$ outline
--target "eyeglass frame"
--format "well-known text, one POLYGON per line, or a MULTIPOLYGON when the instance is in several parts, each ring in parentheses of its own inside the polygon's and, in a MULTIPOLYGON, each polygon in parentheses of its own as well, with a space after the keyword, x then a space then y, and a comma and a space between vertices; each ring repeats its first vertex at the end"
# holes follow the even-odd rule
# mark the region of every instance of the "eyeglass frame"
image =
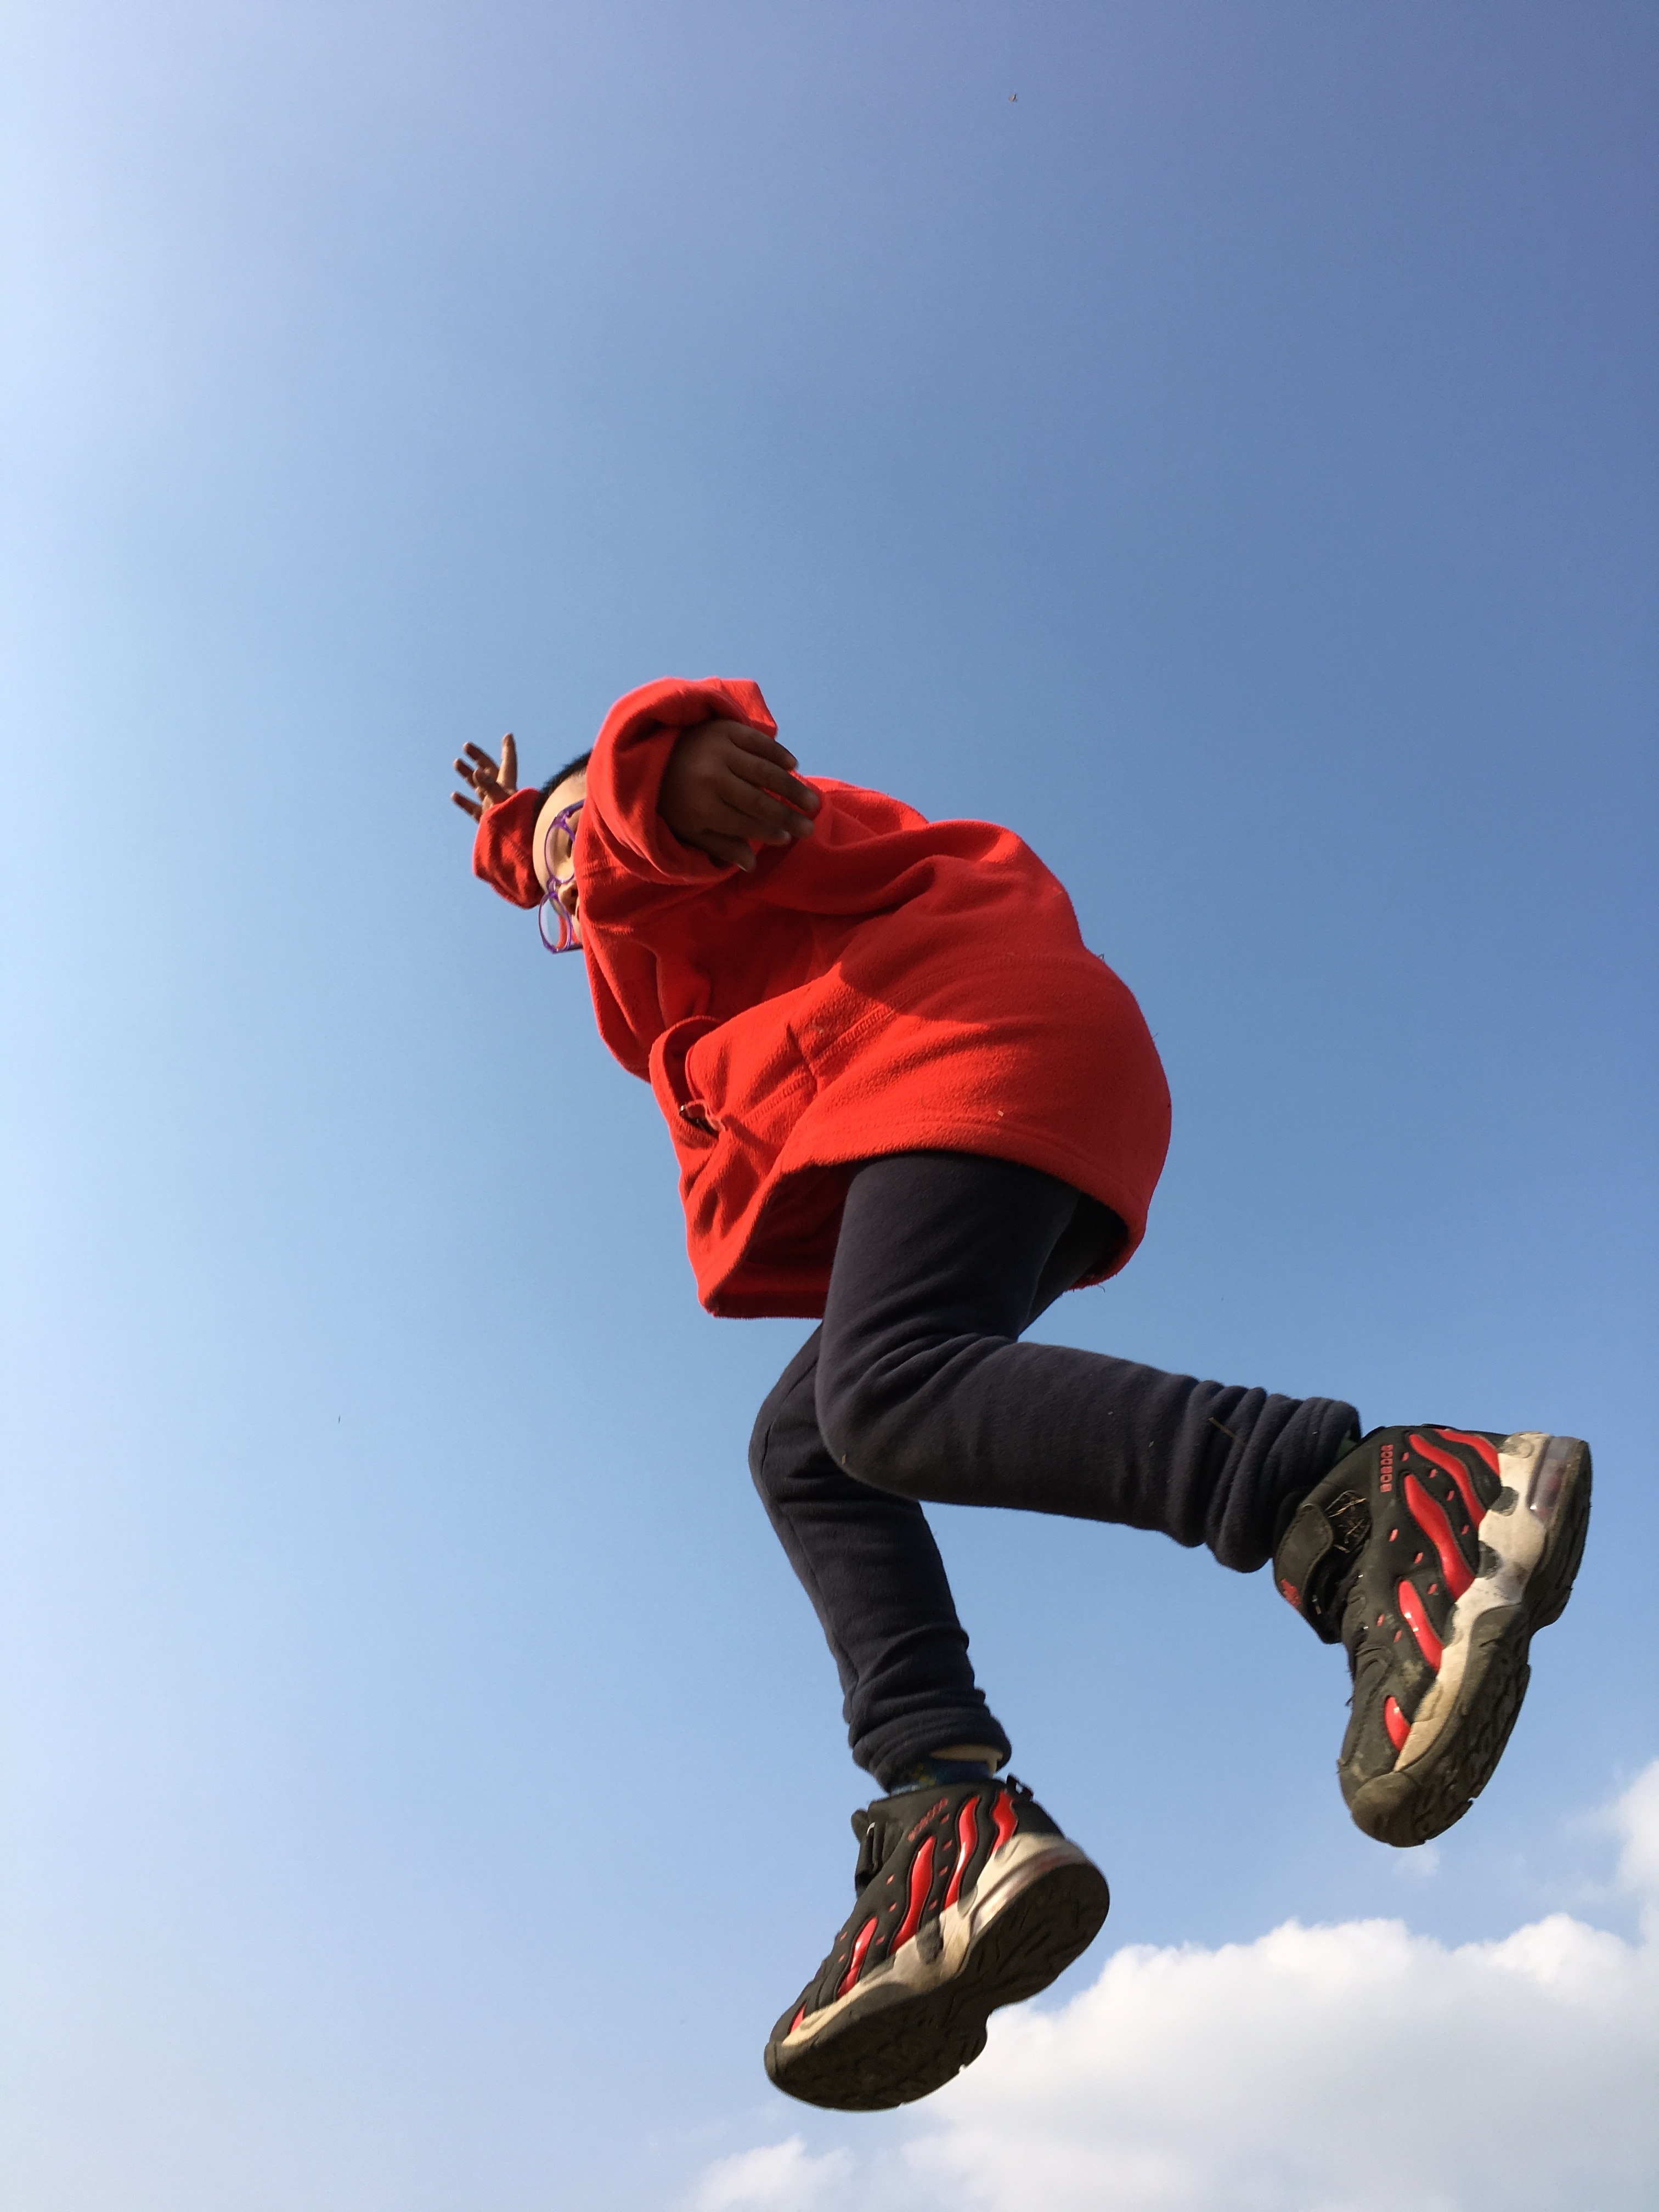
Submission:
POLYGON ((585 799, 579 799, 559 811, 549 823, 542 840, 542 857, 546 871, 546 887, 538 911, 538 931, 544 949, 556 955, 582 948, 577 921, 568 912, 558 897, 559 892, 574 879, 575 823, 583 809, 585 799), (552 841, 555 831, 563 829, 572 848, 569 871, 561 876, 555 872, 552 858, 552 841), (549 939, 545 920, 550 905, 557 919, 558 941, 549 939))

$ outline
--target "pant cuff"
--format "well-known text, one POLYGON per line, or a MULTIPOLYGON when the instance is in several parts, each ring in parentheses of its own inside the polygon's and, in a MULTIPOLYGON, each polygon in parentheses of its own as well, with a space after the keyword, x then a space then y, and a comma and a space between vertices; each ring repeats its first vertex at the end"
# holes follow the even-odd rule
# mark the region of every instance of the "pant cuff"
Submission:
POLYGON ((1346 1401, 1311 1399, 1303 1402, 1293 1426, 1276 1443, 1269 1459, 1268 1474, 1279 1479, 1273 1484, 1273 1510, 1266 1522, 1268 1559, 1300 1503, 1330 1472, 1344 1443, 1362 1432, 1358 1411, 1346 1401))
POLYGON ((890 1791, 912 1767, 946 1746, 969 1742, 997 1750, 1000 1766, 1012 1753, 1006 1733, 983 1705, 972 1707, 941 1707, 899 1717, 860 1735, 848 1735, 855 1762, 872 1774, 884 1791, 890 1791))

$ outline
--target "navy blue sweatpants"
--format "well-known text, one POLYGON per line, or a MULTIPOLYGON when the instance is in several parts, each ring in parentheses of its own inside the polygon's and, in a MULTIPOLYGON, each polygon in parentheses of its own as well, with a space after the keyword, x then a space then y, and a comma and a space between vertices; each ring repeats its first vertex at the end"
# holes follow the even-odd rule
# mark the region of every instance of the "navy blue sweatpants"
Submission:
POLYGON ((1018 1341, 1034 1319, 1103 1255, 1122 1226, 1104 1206, 1036 1170, 977 1156, 921 1152, 863 1163, 852 1176, 823 1322, 786 1370, 759 1414, 750 1448, 750 1468, 771 1520, 817 1611, 839 1668, 854 1757, 889 1789, 919 1759, 949 1744, 1010 1745, 976 1684, 940 1558, 921 1501, 1011 1507, 1155 1529, 1244 1572, 1261 1566, 1291 1507, 1327 1472, 1359 1420, 1352 1405, 1194 1380, 1095 1352, 1018 1341))

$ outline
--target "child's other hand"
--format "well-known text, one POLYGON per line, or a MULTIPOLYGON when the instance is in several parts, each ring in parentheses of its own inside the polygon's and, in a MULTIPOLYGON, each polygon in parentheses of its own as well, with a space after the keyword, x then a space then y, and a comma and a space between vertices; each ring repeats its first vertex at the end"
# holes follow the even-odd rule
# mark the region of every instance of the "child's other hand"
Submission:
POLYGON ((750 871, 756 866, 755 843, 781 847, 809 834, 822 802, 818 795, 793 775, 798 762, 783 746, 752 727, 728 720, 714 720, 687 731, 673 746, 659 788, 659 812, 677 837, 720 863, 750 871))
POLYGON ((515 739, 510 732, 502 737, 500 763, 481 748, 469 742, 465 747, 465 758, 457 757, 453 763, 455 772, 470 786, 476 797, 470 797, 461 792, 450 793, 454 803, 476 820, 481 819, 483 813, 512 796, 517 788, 517 763, 515 739))

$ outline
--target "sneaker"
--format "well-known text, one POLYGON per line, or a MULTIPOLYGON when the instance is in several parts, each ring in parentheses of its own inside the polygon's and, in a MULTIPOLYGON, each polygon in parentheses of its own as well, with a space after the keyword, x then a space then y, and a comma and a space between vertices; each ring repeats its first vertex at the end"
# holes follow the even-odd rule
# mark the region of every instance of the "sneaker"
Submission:
POLYGON ((814 1978, 775 2027, 763 2054, 768 2074, 779 2089, 813 2105, 845 2110, 888 2109, 931 2094, 983 2051, 989 2013, 1040 1991, 1089 1946, 1104 1921, 1109 1904, 1107 1880, 1077 1845, 1065 1838, 1021 1783, 988 1777, 979 1781, 908 1789, 852 1815, 860 1845, 854 1908, 814 1978))
POLYGON ((1504 1435, 1430 1427, 1377 1429, 1348 1453, 1300 1504, 1274 1552, 1273 1572, 1281 1593, 1327 1643, 1344 1643, 1354 1682, 1352 1714, 1338 1762, 1340 1786, 1356 1825, 1378 1840, 1403 1847, 1427 1841, 1459 1820, 1493 1773, 1513 1727, 1529 1679, 1528 1642, 1564 1612, 1583 1551, 1591 1495, 1591 1454, 1581 1439, 1532 1432, 1504 1435))

